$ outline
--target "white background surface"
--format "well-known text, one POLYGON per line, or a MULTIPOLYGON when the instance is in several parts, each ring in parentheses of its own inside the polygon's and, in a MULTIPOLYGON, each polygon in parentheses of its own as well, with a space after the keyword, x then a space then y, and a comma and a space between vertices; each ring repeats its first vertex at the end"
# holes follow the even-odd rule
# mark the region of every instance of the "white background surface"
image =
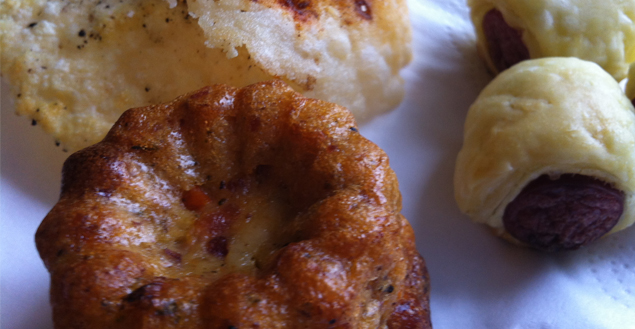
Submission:
MULTIPOLYGON (((431 304, 433 325, 436 329, 455 328, 541 328, 609 328, 620 329, 635 328, 635 227, 625 230, 578 251, 553 254, 545 254, 512 246, 492 236, 486 228, 475 224, 459 212, 453 198, 452 179, 456 154, 461 147, 463 124, 468 107, 491 78, 476 55, 474 37, 466 6, 462 0, 410 0, 410 7, 414 33, 414 61, 403 73, 407 83, 407 97, 398 109, 362 126, 360 132, 375 142, 387 152, 399 179, 404 205, 403 212, 415 229, 419 250, 426 259, 432 282, 431 304)), ((58 198, 62 163, 69 154, 55 147, 53 140, 37 127, 31 127, 30 120, 15 116, 7 98, 8 88, 3 82, 1 115, 0 260, 0 328, 22 329, 53 328, 48 300, 48 275, 35 249, 34 234, 40 222, 58 198)))

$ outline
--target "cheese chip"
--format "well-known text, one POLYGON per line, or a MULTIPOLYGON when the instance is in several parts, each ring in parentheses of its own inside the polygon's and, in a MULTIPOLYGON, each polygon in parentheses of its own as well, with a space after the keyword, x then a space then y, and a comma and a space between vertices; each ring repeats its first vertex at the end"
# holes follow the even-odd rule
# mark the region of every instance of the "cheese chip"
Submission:
POLYGON ((81 1, 7 0, 0 3, 0 38, 1 72, 11 85, 18 113, 32 118, 68 149, 73 150, 93 144, 101 139, 123 111, 129 108, 164 102, 177 96, 207 85, 222 83, 238 87, 275 78, 284 80, 304 95, 329 101, 348 107, 361 122, 399 105, 403 95, 403 81, 398 73, 411 59, 411 33, 405 1, 350 0, 346 1, 202 0, 179 1, 173 0, 87 0, 81 1))

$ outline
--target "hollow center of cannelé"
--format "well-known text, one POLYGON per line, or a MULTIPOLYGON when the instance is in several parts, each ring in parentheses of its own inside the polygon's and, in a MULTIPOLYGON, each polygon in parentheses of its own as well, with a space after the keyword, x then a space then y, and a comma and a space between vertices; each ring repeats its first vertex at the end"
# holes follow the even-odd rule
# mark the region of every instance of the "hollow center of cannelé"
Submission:
POLYGON ((185 208, 193 213, 194 217, 177 219, 161 243, 166 263, 166 274, 170 276, 197 275, 216 277, 232 272, 248 273, 263 269, 270 261, 278 250, 297 239, 297 233, 293 224, 299 211, 283 182, 274 178, 271 166, 259 166, 253 174, 225 180, 214 180, 183 192, 182 201, 185 208))
POLYGON ((552 179, 547 175, 543 175, 528 184, 514 200, 506 206, 503 218, 505 228, 513 237, 538 249, 552 251, 574 249, 596 240, 608 232, 615 226, 622 214, 624 206, 624 193, 608 184, 592 177, 583 175, 565 174, 556 179, 552 179))
POLYGON ((525 60, 530 59, 530 54, 522 39, 522 34, 520 30, 515 29, 508 25, 500 11, 493 9, 485 14, 482 25, 486 40, 491 61, 499 72, 501 72, 518 63, 525 60))

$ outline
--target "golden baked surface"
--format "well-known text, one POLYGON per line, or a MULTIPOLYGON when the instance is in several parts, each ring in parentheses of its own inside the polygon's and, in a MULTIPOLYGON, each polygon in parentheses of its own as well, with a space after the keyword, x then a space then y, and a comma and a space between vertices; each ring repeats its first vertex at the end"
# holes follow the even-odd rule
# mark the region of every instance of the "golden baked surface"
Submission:
POLYGON ((125 109, 169 101, 192 90, 219 83, 240 87, 275 77, 286 81, 305 96, 335 102, 352 110, 358 120, 365 120, 395 107, 403 99, 404 87, 399 72, 411 59, 411 30, 405 0, 287 1, 215 0, 182 1, 170 0, 92 0, 76 1, 54 0, 7 0, 0 3, 0 70, 11 85, 18 113, 32 118, 68 150, 76 150, 100 141, 125 109))
POLYGON ((489 225, 499 233, 503 232, 503 214, 508 204, 515 199, 525 186, 542 175, 557 177, 564 174, 578 174, 596 178, 624 192, 624 212, 611 232, 615 232, 633 224, 635 215, 635 115, 631 104, 616 81, 596 64, 574 58, 547 58, 530 60, 518 64, 498 75, 482 92, 470 108, 466 120, 463 146, 458 155, 454 176, 455 196, 460 209, 475 221, 489 225))
POLYGON ((221 85, 203 88, 168 103, 126 111, 102 142, 73 154, 64 165, 62 193, 59 202, 46 217, 35 235, 38 249, 51 276, 51 298, 56 328, 429 328, 428 279, 424 261, 415 249, 413 229, 402 215, 398 184, 384 152, 359 134, 353 116, 341 106, 303 97, 281 82, 273 81, 238 89, 221 85))

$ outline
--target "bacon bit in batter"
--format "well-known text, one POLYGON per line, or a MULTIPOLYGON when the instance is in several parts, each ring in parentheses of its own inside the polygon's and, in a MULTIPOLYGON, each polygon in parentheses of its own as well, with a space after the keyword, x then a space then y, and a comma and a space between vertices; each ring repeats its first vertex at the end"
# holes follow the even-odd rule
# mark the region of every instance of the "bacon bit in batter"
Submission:
POLYGON ((181 263, 182 257, 183 256, 179 253, 168 248, 165 248, 164 251, 166 255, 170 257, 175 261, 179 263, 181 263))
POLYGON ((211 254, 215 256, 220 258, 224 258, 227 256, 228 252, 228 241, 226 237, 222 236, 218 236, 214 238, 213 238, 208 242, 207 247, 207 251, 211 254))
POLYGON ((185 206, 188 210, 196 211, 202 208, 212 200, 208 196, 201 188, 197 186, 190 190, 183 193, 182 201, 185 206))

